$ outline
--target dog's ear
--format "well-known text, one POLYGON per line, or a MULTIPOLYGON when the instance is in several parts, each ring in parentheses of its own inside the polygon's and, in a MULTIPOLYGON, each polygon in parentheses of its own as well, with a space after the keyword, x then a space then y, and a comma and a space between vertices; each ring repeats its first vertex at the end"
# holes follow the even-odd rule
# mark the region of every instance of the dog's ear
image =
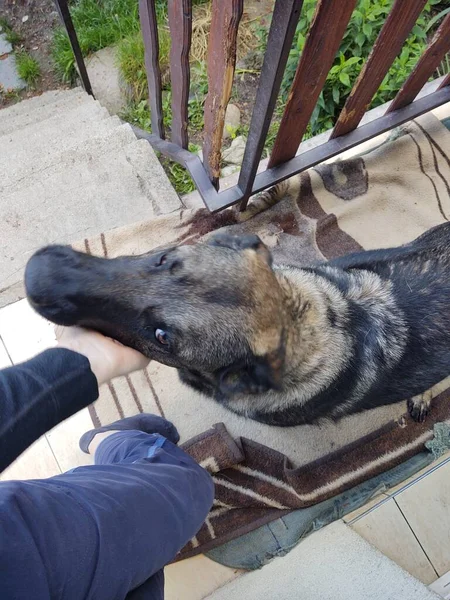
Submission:
POLYGON ((270 251, 257 235, 248 234, 239 236, 238 235, 218 234, 209 239, 207 242, 208 245, 226 247, 237 251, 248 250, 246 249, 254 250, 259 255, 271 266, 272 264, 272 257, 270 251))
POLYGON ((220 375, 219 386, 220 391, 226 398, 237 394, 259 394, 267 392, 270 390, 280 390, 282 385, 283 372, 284 368, 284 347, 276 350, 262 357, 254 356, 250 361, 243 364, 233 365, 224 369, 220 375))

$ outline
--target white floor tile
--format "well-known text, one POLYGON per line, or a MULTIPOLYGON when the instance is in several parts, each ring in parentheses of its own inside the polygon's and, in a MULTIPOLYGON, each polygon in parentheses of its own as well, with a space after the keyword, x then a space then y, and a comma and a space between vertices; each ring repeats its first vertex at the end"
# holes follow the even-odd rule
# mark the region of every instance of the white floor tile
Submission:
POLYGON ((60 474, 60 468, 44 435, 31 446, 20 456, 4 471, 0 475, 0 480, 13 480, 42 479, 54 476, 60 474))
POLYGON ((1 337, 0 338, 0 369, 2 369, 11 366, 11 361, 9 356, 7 352, 1 337))
POLYGON ((436 573, 401 512, 394 499, 390 499, 359 519, 353 522, 351 526, 358 534, 405 570, 425 584, 433 582, 436 578, 436 573))
POLYGON ((46 434, 47 439, 60 468, 62 472, 64 472, 75 467, 92 464, 93 461, 91 456, 84 453, 80 450, 78 443, 82 434, 93 428, 92 421, 87 408, 86 408, 59 424, 46 434))
POLYGON ((449 461, 450 457, 450 451, 448 451, 438 459, 429 465, 401 483, 394 487, 389 489, 385 493, 389 496, 395 496, 402 492, 411 486, 416 484, 420 480, 428 475, 437 468, 441 468, 442 463, 449 461))
POLYGON ((0 310, 0 335, 12 361, 15 364, 22 362, 34 356, 40 352, 55 345, 54 325, 39 316, 31 307, 26 299, 20 301, 5 307, 0 310))
POLYGON ((450 463, 446 463, 396 496, 395 500, 403 513, 413 531, 440 577, 450 570, 450 463))
POLYGON ((450 572, 447 573, 431 584, 429 588, 440 596, 445 600, 450 600, 450 572))
POLYGON ((203 555, 200 555, 168 566, 164 569, 165 581, 165 600, 202 600, 208 596, 216 590, 245 572, 227 567, 215 562, 203 555))

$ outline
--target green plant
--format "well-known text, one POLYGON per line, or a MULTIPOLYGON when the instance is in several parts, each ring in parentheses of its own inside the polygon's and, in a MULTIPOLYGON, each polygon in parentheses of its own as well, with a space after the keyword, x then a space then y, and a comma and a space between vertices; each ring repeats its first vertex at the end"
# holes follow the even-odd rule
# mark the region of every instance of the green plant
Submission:
MULTIPOLYGON (((71 15, 82 52, 84 56, 108 46, 116 43, 124 37, 136 33, 139 29, 138 1, 134 0, 105 0, 101 2, 97 0, 77 0, 71 4, 71 15)), ((72 82, 76 76, 75 63, 69 40, 64 30, 59 29, 54 32, 53 45, 53 57, 57 73, 63 81, 72 82)), ((163 6, 160 1, 157 6, 163 6)))
POLYGON ((18 90, 9 88, 5 88, 0 83, 0 100, 10 101, 11 100, 19 100, 20 98, 20 94, 18 90))
POLYGON ((16 32, 13 29, 5 18, 0 17, 0 28, 3 32, 7 41, 14 47, 20 44, 22 40, 20 35, 16 32))
MULTIPOLYGON (((141 32, 139 31, 126 37, 119 42, 117 50, 117 60, 121 75, 129 90, 131 98, 136 102, 148 96, 147 87, 147 77, 145 63, 144 45, 141 32)), ((170 41, 170 37, 168 29, 163 26, 159 26, 159 51, 160 65, 164 75, 167 69, 169 63, 170 41)))
POLYGON ((427 28, 426 26, 426 31, 432 30, 440 20, 444 18, 446 15, 450 13, 450 7, 447 8, 441 11, 432 17, 428 23, 427 28))
POLYGON ((16 51, 16 62, 17 72, 20 78, 24 80, 30 88, 35 85, 41 74, 40 66, 37 60, 25 51, 16 51))
MULTIPOLYGON (((143 63, 143 56, 137 36, 140 31, 139 12, 137 0, 74 0, 71 4, 71 15, 83 56, 86 56, 107 46, 115 45, 125 38, 130 38, 129 44, 123 51, 123 57, 128 83, 132 86, 136 85, 138 90, 143 87, 142 81, 145 75, 145 71, 142 67, 143 63), (130 60, 130 52, 133 48, 139 50, 140 54, 128 64, 130 60), (141 75, 132 76, 132 69, 134 63, 136 67, 136 73, 142 71, 141 75)), ((54 32, 53 41, 53 58, 57 74, 63 81, 71 83, 75 80, 76 76, 75 62, 68 37, 63 29, 58 29, 54 32)), ((167 29, 167 0, 156 0, 155 5, 160 37, 160 51, 162 57, 167 56, 170 43, 169 35, 167 29)), ((194 0, 194 4, 200 4, 206 0, 194 0)))
MULTIPOLYGON (((165 158, 160 158, 160 161, 163 166, 170 181, 177 193, 181 195, 187 194, 195 190, 196 188, 194 183, 186 169, 177 163, 165 158)), ((199 147, 193 144, 189 144, 189 150, 195 153, 199 151, 199 147)))
MULTIPOLYGON (((311 118, 310 125, 311 134, 315 135, 332 127, 360 71, 372 48, 378 34, 392 6, 394 0, 359 0, 348 25, 335 60, 327 78, 326 83, 311 118)), ((428 20, 434 8, 441 4, 441 0, 429 0, 411 33, 404 45, 401 53, 394 62, 373 100, 371 106, 376 106, 392 99, 417 61, 426 46, 427 40, 427 33, 439 19, 435 18, 434 23, 428 20)), ((297 28, 295 43, 290 53, 282 85, 282 99, 286 99, 293 81, 298 62, 305 44, 307 32, 315 10, 316 0, 304 0, 302 14, 297 28)))
POLYGON ((226 130, 232 140, 233 140, 237 137, 239 132, 240 132, 240 125, 236 126, 234 126, 227 124, 226 126, 226 130))
POLYGON ((450 74, 450 54, 447 54, 443 61, 441 63, 437 70, 437 73, 438 77, 442 77, 442 76, 450 74))

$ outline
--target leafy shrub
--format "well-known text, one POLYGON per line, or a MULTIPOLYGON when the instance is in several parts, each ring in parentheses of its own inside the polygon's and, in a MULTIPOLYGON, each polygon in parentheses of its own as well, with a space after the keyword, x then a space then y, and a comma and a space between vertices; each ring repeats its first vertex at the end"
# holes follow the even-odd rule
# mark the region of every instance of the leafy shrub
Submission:
MULTIPOLYGON (((312 115, 310 126, 311 134, 313 135, 332 128, 359 73, 374 44, 377 36, 393 4, 393 0, 359 0, 350 21, 316 107, 312 115)), ((375 107, 393 98, 419 58, 427 43, 427 25, 430 20, 430 13, 439 5, 444 3, 440 0, 429 0, 411 33, 406 41, 400 54, 395 60, 373 100, 371 106, 375 107)), ((286 99, 291 86, 299 59, 305 44, 307 32, 315 10, 316 0, 305 0, 296 33, 295 43, 290 53, 282 85, 282 97, 286 99)))

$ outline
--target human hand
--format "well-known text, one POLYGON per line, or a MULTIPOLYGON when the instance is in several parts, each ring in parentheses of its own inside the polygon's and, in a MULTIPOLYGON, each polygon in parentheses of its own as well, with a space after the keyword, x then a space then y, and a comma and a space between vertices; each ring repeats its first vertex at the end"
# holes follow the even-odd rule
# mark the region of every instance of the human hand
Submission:
POLYGON ((97 332, 77 327, 67 327, 57 326, 55 330, 58 347, 69 349, 87 357, 92 371, 96 377, 99 385, 119 376, 128 374, 134 371, 145 368, 150 360, 137 351, 125 346, 120 343, 97 332))

